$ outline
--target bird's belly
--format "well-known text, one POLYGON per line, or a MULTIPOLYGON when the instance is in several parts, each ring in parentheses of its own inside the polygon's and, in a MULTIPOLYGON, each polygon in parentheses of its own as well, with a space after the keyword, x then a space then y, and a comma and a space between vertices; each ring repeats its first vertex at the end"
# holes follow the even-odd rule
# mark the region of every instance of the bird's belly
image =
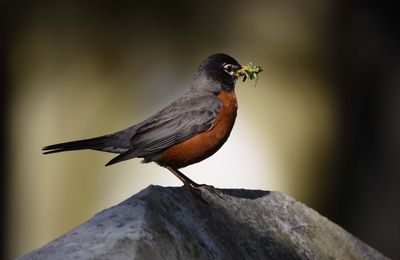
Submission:
POLYGON ((215 120, 213 127, 206 131, 200 133, 178 144, 172 146, 160 154, 157 163, 163 166, 168 166, 176 168, 181 168, 198 162, 205 159, 215 153, 225 142, 229 136, 234 124, 237 112, 237 102, 235 92, 229 92, 221 91, 218 97, 221 102, 221 108, 215 120))

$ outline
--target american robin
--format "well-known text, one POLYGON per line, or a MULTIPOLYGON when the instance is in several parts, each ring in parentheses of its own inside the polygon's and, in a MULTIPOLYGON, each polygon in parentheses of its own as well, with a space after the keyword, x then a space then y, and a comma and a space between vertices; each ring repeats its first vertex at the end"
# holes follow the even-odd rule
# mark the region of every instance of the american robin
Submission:
POLYGON ((235 92, 235 83, 238 77, 236 73, 243 67, 233 58, 225 54, 215 54, 210 56, 202 62, 194 77, 192 85, 188 92, 166 107, 149 118, 128 128, 115 133, 93 138, 62 143, 47 146, 42 149, 45 154, 76 150, 89 149, 120 154, 106 164, 107 166, 133 158, 143 158, 143 163, 155 162, 161 166, 166 168, 181 180, 185 186, 196 188, 201 186, 184 175, 178 169, 201 161, 214 154, 226 142, 234 125, 238 107, 235 92))

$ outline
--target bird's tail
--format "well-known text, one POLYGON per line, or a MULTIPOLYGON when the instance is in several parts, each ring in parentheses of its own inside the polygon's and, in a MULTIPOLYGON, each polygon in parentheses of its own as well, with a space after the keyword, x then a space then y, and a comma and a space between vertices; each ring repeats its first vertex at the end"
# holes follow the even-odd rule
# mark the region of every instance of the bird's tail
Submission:
POLYGON ((87 149, 100 150, 105 147, 105 142, 109 136, 105 135, 106 136, 102 136, 88 139, 73 141, 56 144, 46 146, 42 148, 43 154, 48 154, 62 152, 67 151, 80 150, 87 149))

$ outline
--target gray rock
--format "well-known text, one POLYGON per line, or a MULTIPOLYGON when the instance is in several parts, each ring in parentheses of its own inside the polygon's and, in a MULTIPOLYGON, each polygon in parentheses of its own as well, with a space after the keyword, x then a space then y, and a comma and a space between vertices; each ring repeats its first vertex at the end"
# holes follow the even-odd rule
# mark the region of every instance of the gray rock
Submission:
POLYGON ((184 188, 151 186, 112 208, 104 210, 85 223, 50 243, 19 258, 22 259, 223 259, 387 259, 386 257, 305 205, 282 193, 257 190, 222 190, 219 196, 202 188, 201 193, 203 200, 184 188))

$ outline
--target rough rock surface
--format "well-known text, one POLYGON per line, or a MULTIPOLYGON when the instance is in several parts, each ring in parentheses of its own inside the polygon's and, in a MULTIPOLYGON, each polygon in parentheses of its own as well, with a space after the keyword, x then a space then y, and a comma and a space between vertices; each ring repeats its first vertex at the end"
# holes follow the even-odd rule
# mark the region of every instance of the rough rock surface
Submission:
POLYGON ((205 189, 201 189, 202 200, 184 188, 151 186, 121 203, 101 212, 85 223, 46 245, 19 258, 22 259, 388 259, 383 255, 359 240, 338 226, 305 205, 282 193, 257 190, 221 190, 220 197, 205 189))

